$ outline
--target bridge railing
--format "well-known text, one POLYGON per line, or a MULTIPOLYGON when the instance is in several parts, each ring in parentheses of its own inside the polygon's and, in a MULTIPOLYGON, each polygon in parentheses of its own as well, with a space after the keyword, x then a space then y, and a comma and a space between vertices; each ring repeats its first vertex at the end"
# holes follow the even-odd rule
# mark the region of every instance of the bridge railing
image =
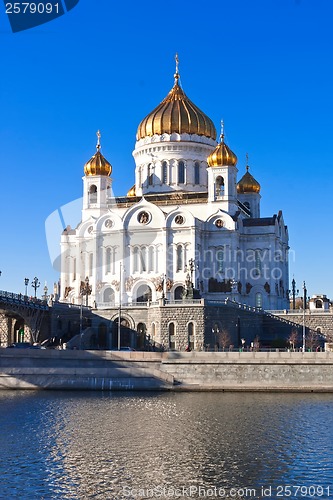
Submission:
POLYGON ((11 303, 9 304, 25 305, 29 307, 43 309, 48 309, 48 305, 46 301, 36 298, 31 297, 21 294, 5 291, 0 291, 0 302, 11 303))

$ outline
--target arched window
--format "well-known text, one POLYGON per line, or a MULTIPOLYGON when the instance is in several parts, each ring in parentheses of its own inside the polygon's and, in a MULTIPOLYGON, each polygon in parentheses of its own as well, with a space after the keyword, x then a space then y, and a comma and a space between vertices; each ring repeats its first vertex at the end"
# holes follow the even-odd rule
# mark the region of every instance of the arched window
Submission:
POLYGON ((262 308, 262 295, 259 291, 257 294, 256 292, 255 299, 255 304, 257 308, 262 308))
POLYGON ((110 304, 114 304, 115 300, 115 295, 114 291, 111 287, 104 289, 103 298, 103 302, 106 303, 110 304))
POLYGON ((178 272, 183 270, 184 255, 184 251, 182 245, 178 245, 177 248, 176 253, 177 251, 176 262, 176 271, 178 272))
POLYGON ((150 287, 147 285, 145 284, 138 287, 137 294, 136 302, 147 302, 152 300, 152 291, 150 287))
POLYGON ((149 185, 153 185, 153 177, 152 168, 152 164, 150 164, 152 163, 148 164, 147 172, 148 184, 149 185))
POLYGON ((156 334, 156 325, 157 324, 153 323, 151 325, 151 333, 152 339, 154 339, 156 334))
POLYGON ((147 249, 146 247, 142 247, 140 250, 140 258, 141 268, 141 272, 146 272, 147 270, 147 249))
POLYGON ((224 193, 224 180, 222 176, 218 176, 216 179, 215 184, 215 190, 216 196, 222 196, 224 193))
POLYGON ((106 273, 110 273, 111 271, 111 248, 107 248, 106 251, 106 267, 105 269, 106 273))
POLYGON ((183 161, 179 161, 178 164, 178 184, 184 184, 185 182, 185 165, 183 161))
POLYGON ((148 272, 154 271, 154 247, 150 246, 148 250, 148 272))
POLYGON ((224 250, 222 249, 217 249, 216 251, 217 269, 217 273, 219 273, 223 272, 224 266, 223 267, 224 259, 224 250))
POLYGON ((255 253, 255 271, 254 275, 256 276, 260 276, 261 272, 261 255, 260 250, 256 250, 255 253))
POLYGON ((174 299, 177 300, 182 300, 183 294, 183 290, 184 290, 183 286, 179 286, 175 288, 174 293, 174 299))
POLYGON ((97 203, 97 186, 95 185, 91 185, 89 191, 89 203, 97 203))
POLYGON ((167 169, 168 171, 168 166, 166 161, 163 161, 162 166, 162 182, 163 184, 167 184, 167 179, 168 175, 167 169))
POLYGON ((318 309, 323 307, 323 304, 321 300, 316 300, 315 303, 315 308, 318 309))
POLYGON ((93 274, 93 253, 90 253, 89 256, 89 276, 92 276, 93 274))
POLYGON ((73 280, 76 280, 76 271, 77 273, 76 268, 76 258, 74 258, 73 261, 73 280))
POLYGON ((194 347, 194 326, 193 322, 189 322, 191 323, 188 323, 188 345, 192 350, 194 347))
POLYGON ((138 247, 134 247, 133 252, 133 272, 139 272, 139 249, 138 247))
POLYGON ((195 162, 194 167, 194 184, 196 185, 200 184, 200 166, 199 162, 195 162))
POLYGON ((174 350, 176 346, 175 337, 175 325, 172 321, 169 325, 168 329, 169 337, 169 349, 174 350))

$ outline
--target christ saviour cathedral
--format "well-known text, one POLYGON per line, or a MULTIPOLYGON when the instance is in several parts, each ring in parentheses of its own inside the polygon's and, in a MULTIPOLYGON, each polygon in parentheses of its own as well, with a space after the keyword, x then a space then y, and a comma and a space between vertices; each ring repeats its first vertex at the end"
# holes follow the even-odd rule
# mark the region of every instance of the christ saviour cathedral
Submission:
MULTIPOLYGON (((180 83, 177 56, 173 87, 157 107, 148 113, 138 125, 133 155, 135 164, 135 185, 130 186, 126 196, 114 197, 112 189, 112 173, 122 174, 102 155, 101 134, 97 132, 96 152, 84 166, 82 220, 75 229, 68 226, 61 235, 61 298, 63 302, 80 304, 82 300, 103 315, 103 311, 110 311, 109 318, 117 317, 117 307, 122 306, 122 324, 135 331, 142 329, 160 342, 178 344, 190 342, 193 347, 204 342, 204 331, 219 331, 223 326, 223 310, 207 328, 207 312, 203 311, 200 321, 193 312, 186 316, 189 307, 221 305, 252 310, 280 310, 289 308, 288 287, 288 233, 281 211, 269 216, 261 217, 261 186, 247 163, 244 173, 238 171, 236 155, 225 141, 223 123, 219 138, 211 119, 188 98, 180 83), (186 317, 186 323, 180 327, 180 321, 186 317), (187 339, 180 340, 183 330, 187 339)), ((233 321, 234 334, 240 336, 240 318, 233 321)))

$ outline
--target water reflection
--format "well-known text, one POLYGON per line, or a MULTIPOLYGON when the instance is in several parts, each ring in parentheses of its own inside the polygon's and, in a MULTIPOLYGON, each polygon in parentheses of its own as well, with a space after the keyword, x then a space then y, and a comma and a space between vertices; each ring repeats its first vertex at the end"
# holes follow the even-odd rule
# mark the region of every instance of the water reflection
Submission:
POLYGON ((160 485, 173 487, 211 485, 228 488, 256 488, 256 498, 261 498, 259 493, 262 485, 275 487, 279 484, 321 485, 328 486, 333 482, 332 461, 333 439, 330 431, 333 421, 333 395, 230 393, 81 393, 2 391, 0 396, 1 454, 0 472, 2 480, 2 494, 4 498, 51 498, 68 499, 149 498, 128 494, 132 488, 153 488, 160 485))

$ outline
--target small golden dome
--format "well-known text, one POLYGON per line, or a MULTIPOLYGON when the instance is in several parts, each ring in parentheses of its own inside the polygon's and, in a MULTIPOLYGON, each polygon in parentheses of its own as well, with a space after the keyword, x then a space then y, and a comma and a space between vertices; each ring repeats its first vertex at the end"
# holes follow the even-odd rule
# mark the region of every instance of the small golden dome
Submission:
POLYGON ((127 195, 127 197, 135 197, 136 195, 136 188, 135 183, 128 192, 127 195))
POLYGON ((237 163, 237 157, 225 143, 224 141, 223 122, 222 123, 222 128, 220 137, 220 141, 213 152, 208 156, 207 161, 209 167, 231 166, 235 166, 237 163))
POLYGON ((138 127, 137 134, 137 140, 156 134, 161 135, 164 133, 170 134, 174 133, 183 134, 195 134, 216 140, 216 132, 215 127, 211 119, 200 110, 186 95, 179 84, 178 59, 176 54, 176 69, 174 86, 164 100, 150 113, 142 120, 138 127))
POLYGON ((258 194, 260 191, 261 186, 260 185, 249 172, 249 166, 246 166, 246 170, 247 170, 243 177, 241 178, 237 185, 237 193, 241 194, 248 193, 254 193, 258 194))
POLYGON ((84 172, 86 176, 94 176, 99 175, 110 176, 112 169, 111 165, 100 152, 101 145, 100 144, 100 139, 101 135, 99 130, 96 135, 97 135, 98 139, 96 147, 97 151, 92 157, 84 166, 84 172))

